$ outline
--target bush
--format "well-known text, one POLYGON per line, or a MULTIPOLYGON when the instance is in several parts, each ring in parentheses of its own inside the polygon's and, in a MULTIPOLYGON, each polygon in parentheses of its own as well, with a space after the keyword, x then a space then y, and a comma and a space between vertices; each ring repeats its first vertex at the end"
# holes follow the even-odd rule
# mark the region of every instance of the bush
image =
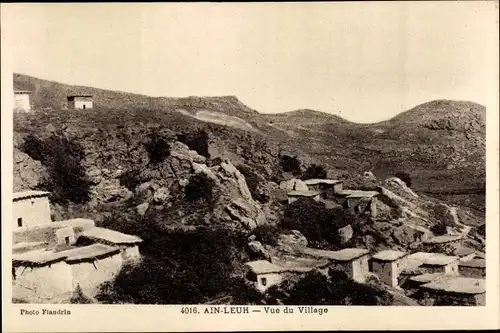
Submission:
POLYGON ((327 172, 324 167, 320 165, 312 164, 313 165, 309 166, 305 172, 302 177, 303 180, 312 179, 326 179, 327 177, 327 172))
POLYGON ((188 183, 185 188, 185 198, 190 202, 192 202, 200 200, 211 204, 214 200, 213 193, 215 183, 216 182, 204 174, 200 173, 191 177, 188 183))
POLYGON ((322 274, 315 272, 308 273, 305 277, 289 288, 286 292, 285 297, 281 298, 286 305, 308 305, 312 304, 317 305, 391 305, 394 297, 387 292, 365 284, 358 283, 349 278, 344 272, 340 271, 330 270, 328 278, 322 274))
POLYGON ((411 187, 412 183, 412 180, 411 175, 405 172, 397 172, 394 176, 400 179, 405 183, 407 187, 411 187))
POLYGON ((291 172, 292 174, 296 176, 301 175, 302 172, 301 167, 301 163, 299 159, 295 156, 291 157, 286 155, 282 155, 281 157, 280 155, 280 164, 284 172, 291 172))
POLYGON ((177 135, 177 140, 187 145, 190 149, 195 150, 199 154, 210 160, 209 147, 209 135, 205 130, 201 129, 193 133, 186 133, 177 135))
POLYGON ((170 146, 166 140, 162 136, 157 133, 153 133, 148 136, 148 140, 146 144, 146 150, 149 157, 150 163, 157 164, 163 162, 170 154, 170 146))
POLYGON ((90 184, 86 176, 84 167, 82 162, 85 156, 83 147, 78 143, 61 136, 52 136, 46 139, 40 139, 32 135, 28 135, 20 148, 24 152, 34 159, 39 161, 46 167, 48 174, 48 178, 43 180, 39 185, 40 189, 46 190, 51 192, 51 201, 62 204, 67 204, 71 202, 78 204, 87 202, 90 198, 90 184))
POLYGON ((277 241, 280 233, 283 231, 280 227, 273 225, 259 225, 253 230, 253 234, 256 236, 256 240, 261 241, 259 242, 274 246, 277 245, 277 241))

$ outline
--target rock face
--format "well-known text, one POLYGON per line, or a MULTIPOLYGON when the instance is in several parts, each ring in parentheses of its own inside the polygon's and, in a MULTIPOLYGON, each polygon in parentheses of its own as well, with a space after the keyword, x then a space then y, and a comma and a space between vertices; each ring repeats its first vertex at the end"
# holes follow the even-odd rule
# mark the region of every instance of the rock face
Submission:
POLYGON ((33 159, 29 156, 18 149, 14 147, 13 162, 13 192, 32 189, 36 187, 39 183, 41 179, 43 173, 45 169, 40 162, 33 159))
POLYGON ((170 192, 167 187, 162 187, 158 189, 157 189, 154 194, 153 197, 153 203, 157 205, 165 204, 168 200, 170 197, 170 192))
POLYGON ((146 202, 141 204, 136 207, 137 212, 140 216, 144 216, 147 211, 149 208, 149 203, 146 202))
POLYGON ((270 253, 264 247, 259 241, 252 241, 248 243, 248 249, 250 256, 254 259, 270 259, 271 257, 270 253))
POLYGON ((397 177, 392 177, 387 179, 386 178, 385 183, 389 186, 397 189, 400 191, 404 192, 404 194, 414 198, 418 198, 418 196, 412 189, 408 187, 404 181, 397 177))

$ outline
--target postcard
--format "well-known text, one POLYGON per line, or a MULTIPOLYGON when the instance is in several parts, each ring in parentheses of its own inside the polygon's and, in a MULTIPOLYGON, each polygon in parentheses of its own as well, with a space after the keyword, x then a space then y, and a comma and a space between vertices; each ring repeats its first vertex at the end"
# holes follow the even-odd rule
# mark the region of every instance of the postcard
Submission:
POLYGON ((397 329, 464 329, 499 328, 499 192, 498 183, 499 49, 498 1, 359 2, 257 3, 30 3, 2 4, 2 276, 4 332, 120 332, 397 329))

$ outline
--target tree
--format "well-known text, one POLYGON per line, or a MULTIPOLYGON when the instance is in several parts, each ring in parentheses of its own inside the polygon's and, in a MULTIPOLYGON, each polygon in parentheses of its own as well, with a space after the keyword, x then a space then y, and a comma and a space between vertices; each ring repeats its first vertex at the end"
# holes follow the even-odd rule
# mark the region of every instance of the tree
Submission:
POLYGON ((84 294, 80 286, 80 284, 77 284, 77 286, 70 301, 71 304, 90 304, 94 303, 91 299, 84 294))
POLYGON ((405 183, 407 187, 411 187, 412 183, 412 179, 410 174, 406 172, 397 172, 394 176, 400 179, 405 183))
POLYGON ((283 155, 280 158, 280 164, 284 172, 290 172, 294 175, 297 176, 301 174, 302 173, 300 160, 295 156, 289 157, 291 156, 283 155))
POLYGON ((327 177, 327 172, 324 167, 320 165, 312 164, 312 165, 308 167, 302 177, 303 180, 310 179, 326 179, 327 177))

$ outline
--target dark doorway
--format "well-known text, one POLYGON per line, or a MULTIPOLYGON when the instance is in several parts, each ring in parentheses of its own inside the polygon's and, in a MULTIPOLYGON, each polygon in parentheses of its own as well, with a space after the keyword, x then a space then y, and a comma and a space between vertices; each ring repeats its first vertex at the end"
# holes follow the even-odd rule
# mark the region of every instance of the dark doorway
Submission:
POLYGON ((18 218, 17 221, 18 227, 22 227, 23 224, 22 219, 23 218, 18 218))
POLYGON ((70 238, 69 237, 65 237, 65 244, 68 245, 69 245, 70 241, 70 238))
POLYGON ((83 108, 84 109, 86 109, 86 105, 84 103, 83 108))

